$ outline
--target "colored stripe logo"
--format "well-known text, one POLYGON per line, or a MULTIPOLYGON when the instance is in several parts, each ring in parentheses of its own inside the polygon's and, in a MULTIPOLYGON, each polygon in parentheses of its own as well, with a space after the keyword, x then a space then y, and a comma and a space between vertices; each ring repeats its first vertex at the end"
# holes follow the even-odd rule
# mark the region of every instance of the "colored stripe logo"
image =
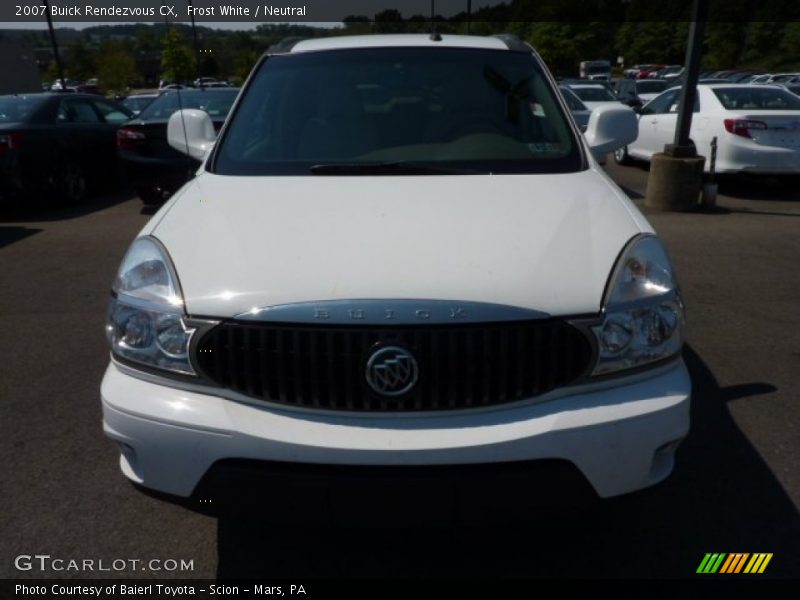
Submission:
POLYGON ((762 574, 773 557, 773 553, 706 553, 696 571, 699 574, 737 574, 741 573, 748 574, 762 574))

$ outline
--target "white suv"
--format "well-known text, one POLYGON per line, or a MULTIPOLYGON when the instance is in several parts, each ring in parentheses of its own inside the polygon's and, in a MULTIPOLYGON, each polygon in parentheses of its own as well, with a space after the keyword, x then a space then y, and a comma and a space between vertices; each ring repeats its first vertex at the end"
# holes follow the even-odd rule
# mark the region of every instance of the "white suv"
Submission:
POLYGON ((496 464, 530 465, 556 458, 583 476, 602 498, 653 485, 672 472, 674 452, 689 428, 690 379, 681 357, 685 321, 680 293, 666 250, 640 212, 597 166, 596 158, 632 142, 638 129, 634 112, 619 103, 594 110, 584 136, 575 125, 550 73, 532 48, 513 37, 388 35, 305 40, 264 55, 245 84, 217 140, 209 116, 198 110, 178 111, 169 121, 169 143, 205 161, 195 177, 154 216, 129 248, 113 286, 107 328, 112 356, 101 388, 105 433, 120 445, 122 473, 143 487, 190 498, 202 480, 229 461, 243 459, 264 469, 367 465, 378 467, 496 464))

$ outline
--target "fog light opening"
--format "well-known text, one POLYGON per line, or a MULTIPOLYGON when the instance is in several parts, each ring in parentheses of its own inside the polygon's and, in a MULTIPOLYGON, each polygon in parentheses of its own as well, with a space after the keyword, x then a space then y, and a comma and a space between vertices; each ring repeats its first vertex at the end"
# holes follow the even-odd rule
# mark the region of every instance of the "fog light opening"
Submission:
POLYGON ((653 483, 663 480, 672 472, 674 465, 674 459, 675 453, 683 438, 671 441, 664 444, 655 450, 651 466, 650 478, 653 483))
POLYGON ((117 443, 120 453, 120 465, 123 472, 127 477, 139 483, 143 483, 143 478, 136 451, 133 447, 125 443, 119 442, 117 443))

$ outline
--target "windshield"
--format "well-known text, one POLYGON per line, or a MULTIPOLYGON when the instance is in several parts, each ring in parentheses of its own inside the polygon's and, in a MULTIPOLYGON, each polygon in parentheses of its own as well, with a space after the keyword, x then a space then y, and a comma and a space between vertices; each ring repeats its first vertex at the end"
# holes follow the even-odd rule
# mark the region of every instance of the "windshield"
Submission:
POLYGON ((745 88, 714 88, 713 91, 725 109, 730 110, 800 110, 800 97, 782 89, 757 86, 749 86, 745 88))
POLYGON ((591 87, 575 87, 570 89, 584 102, 594 102, 617 101, 614 96, 607 88, 599 86, 595 86, 591 87))
POLYGON ((190 108, 203 110, 209 114, 212 119, 224 119, 229 111, 238 93, 237 89, 215 89, 211 90, 186 90, 166 92, 154 100, 138 114, 138 119, 147 121, 154 120, 166 120, 177 110, 190 108))
POLYGON ((593 66, 588 66, 586 71, 590 74, 605 74, 610 71, 610 67, 607 65, 597 65, 593 66))
POLYGON ((156 96, 133 96, 125 99, 121 104, 132 111, 137 112, 142 110, 156 99, 156 96))
POLYGON ((46 96, 8 96, 6 97, 0 97, 0 122, 24 122, 31 116, 33 112, 41 106, 46 100, 46 96))
POLYGON ((402 173, 428 174, 438 172, 568 172, 584 168, 577 141, 551 87, 530 53, 449 48, 368 48, 271 56, 262 64, 249 85, 217 148, 211 169, 218 174, 332 174, 339 165, 343 174, 367 174, 370 165, 385 172, 402 163, 402 173), (424 165, 415 172, 410 167, 424 165))
POLYGON ((637 93, 652 94, 657 94, 667 89, 668 83, 665 81, 648 81, 636 81, 636 85, 637 93))

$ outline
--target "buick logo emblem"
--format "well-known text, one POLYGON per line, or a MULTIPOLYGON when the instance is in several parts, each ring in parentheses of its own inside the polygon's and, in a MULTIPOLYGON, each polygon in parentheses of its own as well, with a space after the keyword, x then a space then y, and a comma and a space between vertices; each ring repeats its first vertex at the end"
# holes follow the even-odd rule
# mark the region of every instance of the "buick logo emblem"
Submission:
POLYGON ((382 396, 393 397, 400 396, 411 390, 418 380, 418 363, 410 352, 400 347, 392 346, 386 346, 376 350, 368 359, 365 372, 366 380, 371 389, 382 396))

